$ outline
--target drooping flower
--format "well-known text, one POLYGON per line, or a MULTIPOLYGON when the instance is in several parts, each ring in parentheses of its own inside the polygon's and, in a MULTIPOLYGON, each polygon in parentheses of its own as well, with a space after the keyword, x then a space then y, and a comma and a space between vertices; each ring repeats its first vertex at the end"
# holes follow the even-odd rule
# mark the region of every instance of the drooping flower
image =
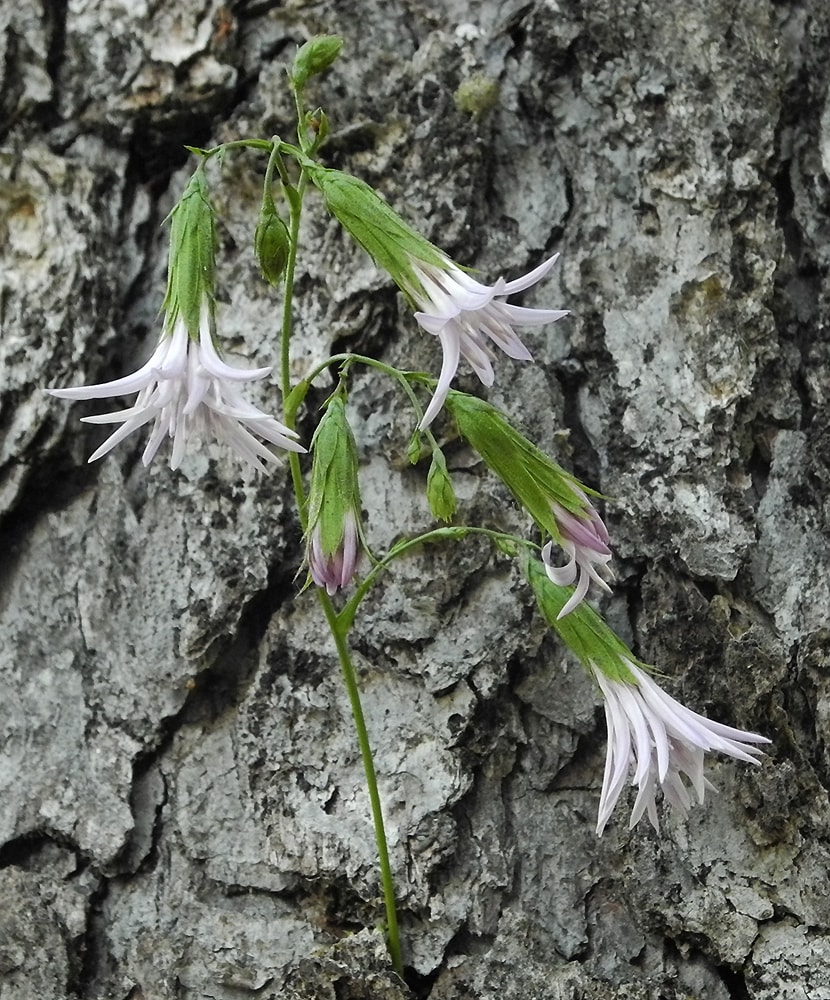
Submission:
POLYGON ((46 390, 56 397, 73 400, 101 398, 139 393, 133 405, 121 411, 83 418, 87 423, 120 425, 90 457, 90 463, 105 455, 135 430, 152 422, 152 432, 141 459, 148 466, 166 435, 173 440, 169 466, 177 469, 193 437, 215 438, 226 443, 237 455, 262 470, 266 461, 280 462, 277 456, 261 442, 268 442, 288 451, 305 452, 295 432, 244 399, 236 385, 264 378, 272 372, 270 367, 247 370, 236 369, 222 360, 215 344, 214 318, 215 225, 203 160, 193 173, 181 197, 168 218, 171 224, 167 288, 163 305, 165 312, 161 338, 149 360, 134 374, 102 384, 46 390))
POLYGON ((329 595, 348 585, 356 571, 363 548, 357 445, 346 415, 344 391, 341 386, 327 402, 325 412, 311 441, 312 467, 307 506, 306 559, 312 580, 318 587, 325 587, 329 595))
POLYGON ((612 678, 592 664, 592 672, 604 697, 608 734, 608 748, 597 822, 597 834, 601 835, 629 777, 638 790, 629 824, 630 830, 646 812, 653 827, 659 831, 656 798, 658 787, 672 806, 685 816, 692 802, 690 789, 702 804, 706 790, 714 791, 714 786, 705 778, 703 768, 705 752, 715 751, 756 765, 763 752, 754 744, 766 744, 771 741, 762 736, 720 724, 695 713, 668 695, 647 673, 626 657, 621 657, 622 670, 618 678, 612 678), (691 789, 684 783, 683 774, 688 779, 691 789))
POLYGON ((239 456, 260 469, 265 469, 263 462, 279 462, 278 456, 261 442, 266 441, 288 451, 305 452, 296 433, 243 398, 237 384, 264 378, 272 372, 270 367, 247 370, 234 368, 221 359, 214 344, 209 303, 204 300, 197 341, 190 337, 183 314, 179 314, 171 330, 165 329, 158 345, 149 360, 136 373, 107 383, 46 391, 55 397, 74 400, 93 399, 139 393, 133 405, 121 411, 81 418, 90 424, 121 424, 88 459, 92 462, 104 456, 135 430, 152 422, 152 431, 142 456, 143 465, 149 465, 167 435, 173 440, 169 464, 172 469, 178 468, 188 446, 195 436, 223 441, 239 456))
POLYGON ((500 277, 492 287, 478 282, 447 257, 438 265, 413 258, 411 265, 416 281, 407 289, 418 307, 415 317, 421 328, 438 337, 443 351, 442 367, 434 395, 419 426, 423 429, 430 425, 444 404, 461 357, 465 358, 484 386, 491 386, 494 380, 492 343, 515 360, 532 360, 532 355, 515 332, 514 326, 538 326, 554 322, 568 315, 568 310, 535 309, 508 304, 503 298, 531 287, 547 275, 559 257, 558 252, 525 275, 510 281, 500 277))
POLYGON ((553 543, 549 541, 542 549, 542 557, 548 577, 553 583, 562 586, 577 584, 573 594, 559 613, 560 619, 574 610, 586 596, 591 580, 606 592, 612 592, 603 576, 613 580, 613 573, 608 565, 612 557, 609 535, 603 521, 585 493, 576 484, 571 484, 571 488, 581 502, 581 510, 576 514, 553 502, 553 509, 560 535, 559 543, 570 558, 564 567, 553 566, 553 543))
POLYGON ((551 459, 514 428, 502 413, 489 403, 474 396, 450 390, 445 401, 447 409, 455 419, 460 435, 475 448, 487 464, 505 484, 522 507, 526 509, 544 534, 552 537, 542 551, 544 565, 550 580, 562 588, 577 582, 576 588, 557 610, 560 619, 573 611, 583 601, 592 578, 603 590, 610 590, 602 575, 612 580, 613 575, 608 564, 612 556, 607 529, 589 498, 589 494, 598 495, 551 459), (562 546, 570 559, 562 568, 554 565, 553 542, 562 546))
POLYGON ((421 327, 441 340, 443 363, 435 393, 419 426, 422 430, 432 422, 443 405, 462 356, 466 359, 485 386, 494 384, 491 343, 516 360, 531 360, 531 354, 514 331, 514 326, 537 326, 556 321, 569 314, 567 310, 548 310, 519 307, 502 301, 505 297, 531 287, 547 275, 559 257, 557 253, 525 275, 507 282, 500 277, 492 287, 478 282, 437 247, 412 228, 366 183, 342 171, 322 167, 308 158, 301 158, 304 170, 322 192, 328 208, 350 234, 392 278, 416 309, 415 318, 421 327))

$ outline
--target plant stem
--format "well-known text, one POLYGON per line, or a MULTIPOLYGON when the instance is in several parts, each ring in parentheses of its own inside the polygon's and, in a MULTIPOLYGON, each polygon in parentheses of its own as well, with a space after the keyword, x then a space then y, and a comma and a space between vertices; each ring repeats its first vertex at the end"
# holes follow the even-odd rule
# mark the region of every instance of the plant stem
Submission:
POLYGON ((372 751, 361 703, 356 674, 343 630, 338 621, 337 615, 330 599, 324 589, 317 588, 318 597, 335 641, 343 677, 350 703, 362 759, 370 801, 380 866, 382 885, 387 919, 388 949, 396 972, 403 978, 403 968, 398 927, 394 885, 389 858, 383 815, 372 751))
MULTIPOLYGON (((316 587, 318 598, 334 640, 350 704, 364 768, 376 839, 386 914, 388 951, 396 972, 403 978, 403 968, 396 910, 394 886, 390 864, 382 810, 372 752, 364 717, 356 675, 346 638, 349 629, 338 622, 337 614, 325 589, 316 587)), ((283 180, 290 209, 289 250, 285 274, 285 285, 281 334, 281 383, 284 402, 291 395, 290 358, 290 341, 292 329, 292 300, 302 202, 308 179, 303 170, 297 187, 293 188, 283 180)), ((292 480, 301 525, 304 535, 307 528, 306 497, 299 458, 296 453, 290 452, 289 457, 292 480)), ((285 418, 288 426, 294 429, 298 404, 286 408, 285 418)))

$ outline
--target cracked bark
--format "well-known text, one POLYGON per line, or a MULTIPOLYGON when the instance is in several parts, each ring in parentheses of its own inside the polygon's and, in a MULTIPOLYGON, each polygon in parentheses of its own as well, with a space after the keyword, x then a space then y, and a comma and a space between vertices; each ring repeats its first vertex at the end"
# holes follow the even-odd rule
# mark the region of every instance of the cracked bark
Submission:
MULTIPOLYGON (((0 12, 0 514, 4 559, 0 568, 0 998, 176 998, 570 998, 812 1000, 830 996, 830 910, 826 890, 830 828, 830 668, 828 513, 828 205, 830 201, 829 12, 822 1, 685 3, 483 0, 437 4, 397 0, 355 11, 337 3, 19 3, 0 12), (399 885, 409 983, 395 981, 374 928, 382 913, 365 791, 335 659, 310 600, 294 600, 299 538, 283 475, 247 480, 225 455, 194 454, 180 473, 140 469, 137 440, 87 468, 99 432, 76 423, 84 408, 47 400, 41 386, 100 380, 134 369, 153 344, 165 270, 163 220, 185 179, 183 146, 291 130, 282 68, 297 43, 322 30, 344 35, 345 57, 314 89, 334 125, 327 161, 364 177, 436 242, 489 277, 517 274, 555 248, 563 264, 531 304, 572 307, 574 316, 531 340, 536 366, 500 362, 491 400, 606 494, 620 583, 603 611, 691 708, 774 737, 772 756, 758 771, 712 763, 719 795, 684 822, 665 816, 662 834, 626 830, 623 809, 601 841, 593 835, 606 736, 592 687, 544 629, 512 568, 479 544, 426 552, 397 568, 359 616, 355 641, 399 885), (460 87, 483 77, 499 84, 494 107, 473 115, 460 87)), ((298 288, 296 374, 332 348, 356 348, 411 368, 436 369, 437 353, 361 253, 312 207, 306 218, 298 288)), ((402 458, 411 426, 388 385, 366 374, 353 388, 368 530, 380 549, 405 525, 428 525, 422 475, 402 458)), ((272 356, 275 300, 259 281, 248 251, 263 164, 231 156, 219 192, 221 333, 245 359, 272 356)), ((446 449, 468 518, 518 526, 517 513, 458 441, 446 449)))

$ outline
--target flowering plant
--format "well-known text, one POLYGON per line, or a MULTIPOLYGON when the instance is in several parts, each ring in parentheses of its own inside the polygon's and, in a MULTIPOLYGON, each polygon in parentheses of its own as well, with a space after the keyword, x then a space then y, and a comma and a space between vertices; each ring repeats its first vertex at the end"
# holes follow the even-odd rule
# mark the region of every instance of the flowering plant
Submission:
POLYGON ((287 459, 305 546, 305 563, 339 658, 366 773, 383 885, 389 950, 395 969, 402 970, 393 880, 370 742, 348 637, 362 600, 391 564, 428 540, 460 542, 471 535, 483 536, 519 562, 545 621, 584 665, 605 704, 608 733, 607 765, 599 799, 597 834, 602 834, 629 778, 638 788, 630 820, 632 826, 645 814, 658 827, 657 791, 683 814, 692 802, 684 777, 701 803, 709 783, 703 773, 704 753, 713 750, 755 765, 767 738, 706 719, 673 699, 655 682, 652 669, 640 661, 586 601, 591 584, 610 594, 611 537, 595 505, 603 499, 514 428, 506 415, 485 400, 451 389, 462 359, 486 388, 494 384, 494 348, 517 361, 531 361, 531 353, 514 328, 539 327, 565 319, 568 309, 527 307, 506 301, 549 276, 559 256, 556 252, 521 276, 485 284, 418 233, 366 183, 318 161, 329 127, 324 112, 304 110, 304 84, 332 64, 340 50, 340 40, 326 35, 301 47, 289 78, 298 112, 297 143, 278 139, 241 139, 208 149, 193 149, 199 164, 170 217, 170 258, 161 337, 149 360, 133 374, 109 382, 49 390, 55 397, 76 400, 138 394, 124 410, 82 418, 91 423, 119 425, 89 458, 100 459, 146 424, 152 425, 141 459, 149 465, 168 436, 172 441, 168 464, 176 470, 196 441, 220 441, 238 458, 261 470, 281 464, 276 447, 287 459), (398 287, 413 309, 415 323, 439 340, 443 356, 437 378, 349 352, 324 359, 294 385, 291 379, 292 305, 301 216, 308 191, 319 190, 328 211, 398 287), (283 412, 279 419, 243 397, 241 383, 268 378, 272 365, 242 371, 227 363, 215 323, 216 241, 208 169, 212 161, 241 148, 267 154, 260 214, 253 231, 254 250, 264 279, 284 292, 278 368, 283 412), (382 555, 373 554, 362 523, 359 456, 346 402, 350 372, 355 365, 369 365, 396 382, 412 409, 413 431, 407 453, 413 465, 430 454, 425 495, 435 518, 446 523, 420 535, 404 536, 382 555), (528 516, 537 533, 514 534, 479 526, 451 524, 458 508, 450 468, 432 428, 443 412, 528 516), (296 429, 298 415, 318 377, 335 369, 338 380, 308 445, 311 455, 310 475, 300 456, 307 451, 296 429))

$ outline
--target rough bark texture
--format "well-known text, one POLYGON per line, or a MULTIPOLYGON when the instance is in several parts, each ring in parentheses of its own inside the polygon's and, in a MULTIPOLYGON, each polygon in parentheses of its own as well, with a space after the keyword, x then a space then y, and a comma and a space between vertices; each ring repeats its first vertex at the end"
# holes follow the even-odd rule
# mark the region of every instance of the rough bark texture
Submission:
MULTIPOLYGON (((0 996, 5 1000, 84 998, 425 998, 819 1000, 830 998, 830 629, 828 368, 830 311, 830 13, 826 0, 590 0, 386 0, 382 3, 185 0, 16 0, 0 9, 0 430, 0 996), (347 702, 315 601, 296 595, 300 537, 285 475, 243 476, 235 460, 210 450, 189 456, 182 471, 141 467, 138 435, 94 467, 84 464, 102 433, 77 421, 89 408, 48 399, 41 387, 104 380, 134 369, 155 343, 167 238, 159 227, 187 177, 183 145, 292 132, 283 68, 299 42, 320 31, 344 35, 344 58, 312 88, 334 124, 326 161, 364 177, 438 244, 491 279, 518 274, 559 248, 563 264, 528 304, 573 308, 572 318, 529 338, 536 366, 500 359, 492 398, 523 430, 606 494, 620 584, 602 609, 643 658, 666 673, 665 687, 695 709, 775 739, 761 768, 711 762, 719 795, 684 821, 666 814, 660 836, 642 825, 629 834, 624 803, 602 840, 593 831, 604 759, 604 717, 589 682, 540 621, 512 564, 481 544, 427 551, 397 567, 359 615, 355 642, 398 880, 409 984, 391 973, 376 925, 382 917, 372 827, 347 702)), ((361 252, 310 202, 298 281, 296 375, 332 348, 377 352, 400 366, 437 370, 440 352, 361 252)), ((226 159, 220 189, 220 332, 242 360, 273 358, 279 299, 260 282, 249 251, 264 161, 239 153, 226 159)), ((379 550, 406 527, 429 526, 422 470, 403 458, 412 423, 389 384, 362 374, 353 389, 368 535, 379 550)), ((522 519, 467 449, 449 439, 447 451, 467 520, 522 527, 522 519)), ((262 386, 260 404, 276 408, 275 390, 262 386)))

